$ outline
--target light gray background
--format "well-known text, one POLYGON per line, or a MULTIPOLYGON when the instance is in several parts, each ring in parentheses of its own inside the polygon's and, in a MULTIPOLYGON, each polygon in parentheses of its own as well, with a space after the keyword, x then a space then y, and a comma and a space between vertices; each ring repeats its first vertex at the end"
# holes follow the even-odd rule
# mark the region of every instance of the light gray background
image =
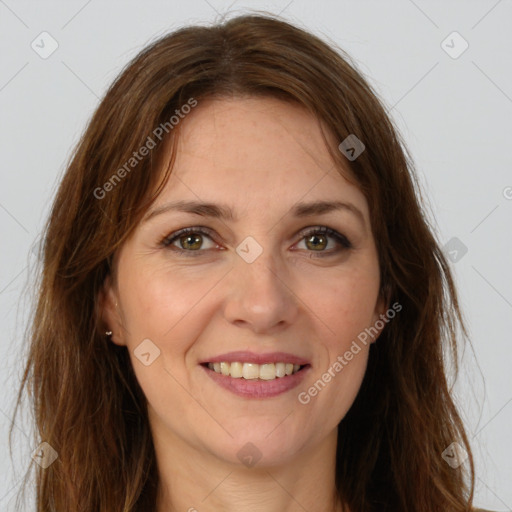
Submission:
MULTIPOLYGON (((212 22, 228 11, 241 13, 249 9, 267 10, 281 15, 340 45, 354 57, 389 109, 414 157, 442 244, 456 236, 469 250, 453 265, 473 345, 464 354, 461 376, 454 388, 474 446, 477 466, 476 504, 496 510, 512 510, 512 442, 510 438, 512 420, 511 339, 512 295, 511 248, 512 188, 510 122, 512 115, 512 2, 508 0, 428 1, 424 0, 370 1, 301 0, 249 1, 202 0, 176 1, 42 1, 0 0, 0 56, 1 159, 0 212, 1 241, 0 262, 0 380, 3 392, 0 401, 0 442, 4 456, 0 458, 0 510, 12 510, 16 491, 33 449, 27 420, 19 417, 15 427, 16 445, 13 464, 8 456, 7 437, 24 349, 23 334, 32 293, 27 285, 36 259, 33 252, 57 184, 72 149, 104 92, 123 66, 150 40, 184 24, 212 22), (440 45, 452 31, 458 31, 470 47, 455 60, 440 45), (58 50, 45 60, 30 47, 45 30, 58 42, 58 50)), ((448 38, 452 53, 462 48, 460 40, 448 38)))

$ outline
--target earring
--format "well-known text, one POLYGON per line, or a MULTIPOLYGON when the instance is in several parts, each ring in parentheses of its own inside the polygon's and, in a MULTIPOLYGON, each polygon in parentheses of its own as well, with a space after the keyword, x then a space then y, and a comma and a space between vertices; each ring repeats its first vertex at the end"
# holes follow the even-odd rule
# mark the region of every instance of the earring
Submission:
POLYGON ((106 331, 105 334, 107 336, 112 336, 113 332, 111 331, 106 331))

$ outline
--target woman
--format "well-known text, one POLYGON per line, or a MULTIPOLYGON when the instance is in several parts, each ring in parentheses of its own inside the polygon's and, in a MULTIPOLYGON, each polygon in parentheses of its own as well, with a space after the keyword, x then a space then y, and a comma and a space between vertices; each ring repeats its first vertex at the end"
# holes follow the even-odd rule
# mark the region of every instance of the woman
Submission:
POLYGON ((213 27, 188 27, 160 39, 137 56, 110 88, 79 144, 58 192, 46 230, 41 281, 29 358, 22 384, 31 390, 41 445, 36 449, 38 511, 212 511, 223 510, 394 511, 472 511, 474 477, 471 450, 460 418, 448 391, 445 347, 456 357, 456 326, 465 333, 450 270, 421 210, 412 166, 380 102, 348 58, 309 33, 269 16, 241 16, 213 27))

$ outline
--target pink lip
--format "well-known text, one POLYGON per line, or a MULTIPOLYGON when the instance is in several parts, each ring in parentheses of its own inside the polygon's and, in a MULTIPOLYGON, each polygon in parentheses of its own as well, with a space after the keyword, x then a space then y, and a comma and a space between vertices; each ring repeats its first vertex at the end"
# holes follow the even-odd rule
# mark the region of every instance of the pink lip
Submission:
MULTIPOLYGON (((243 378, 235 378, 216 373, 214 370, 210 370, 207 366, 202 365, 202 367, 209 377, 222 387, 241 397, 257 399, 268 398, 280 395, 298 386, 308 372, 311 367, 309 365, 292 375, 267 381, 257 379, 251 380, 247 380, 243 378)), ((229 361, 228 359, 214 360, 212 362, 229 361)), ((255 362, 244 359, 243 359, 244 362, 255 362)), ((269 362, 267 358, 263 362, 269 362)), ((237 358, 232 361, 239 361, 237 358)), ((284 362, 282 358, 278 360, 284 362)))
POLYGON ((281 362, 302 365, 300 366, 310 364, 308 360, 302 358, 289 353, 277 352, 258 354, 246 351, 235 351, 215 356, 201 362, 200 364, 226 362, 233 363, 231 362, 251 363, 260 364, 281 362))

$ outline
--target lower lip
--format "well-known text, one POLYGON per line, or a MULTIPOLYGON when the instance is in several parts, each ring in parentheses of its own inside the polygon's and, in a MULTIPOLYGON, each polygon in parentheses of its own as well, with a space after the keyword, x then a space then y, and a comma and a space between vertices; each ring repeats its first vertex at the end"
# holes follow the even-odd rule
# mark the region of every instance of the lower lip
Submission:
POLYGON ((222 387, 241 397, 257 399, 260 398, 268 398, 280 395, 298 386, 303 379, 310 367, 306 366, 296 373, 291 375, 266 381, 258 379, 253 379, 235 378, 220 374, 204 366, 202 366, 210 378, 222 387))

